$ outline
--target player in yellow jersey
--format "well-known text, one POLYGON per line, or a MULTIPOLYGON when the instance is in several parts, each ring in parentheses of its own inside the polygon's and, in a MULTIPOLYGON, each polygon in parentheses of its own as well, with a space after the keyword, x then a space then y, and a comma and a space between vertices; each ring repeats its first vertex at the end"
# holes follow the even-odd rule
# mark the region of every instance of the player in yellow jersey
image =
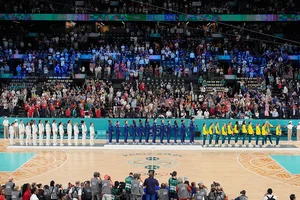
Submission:
POLYGON ((215 146, 219 146, 220 131, 219 123, 217 121, 214 127, 215 129, 215 146))
POLYGON ((208 132, 208 131, 206 127, 206 123, 204 123, 203 126, 202 130, 203 138, 203 147, 206 147, 206 144, 205 143, 207 138, 208 132))
POLYGON ((247 132, 246 121, 243 121, 242 124, 242 147, 246 147, 245 142, 245 140, 247 136, 247 132))
POLYGON ((268 132, 267 134, 267 130, 265 129, 267 129, 266 124, 265 122, 262 126, 261 131, 262 138, 263 142, 262 140, 262 146, 265 147, 266 140, 267 138, 266 139, 268 132))
POLYGON ((229 147, 233 146, 230 144, 231 140, 231 138, 233 134, 232 122, 229 122, 227 128, 227 133, 228 143, 228 147, 229 147))
POLYGON ((253 147, 252 143, 251 145, 252 138, 254 134, 254 131, 252 126, 252 122, 249 122, 248 125, 248 147, 253 147))
MULTIPOLYGON (((255 129, 256 139, 256 147, 260 147, 260 144, 259 146, 258 142, 261 137, 261 130, 260 125, 258 122, 255 129)), ((262 138, 262 142, 264 145, 264 141, 262 138)))
POLYGON ((234 126, 233 132, 234 132, 235 141, 235 145, 233 146, 238 147, 239 147, 238 141, 239 137, 240 130, 239 123, 237 120, 234 126))
POLYGON ((266 128, 266 134, 267 132, 265 139, 265 145, 267 145, 267 140, 268 138, 270 142, 273 147, 272 136, 272 134, 270 128, 275 127, 267 121, 266 122, 265 124, 266 128))
POLYGON ((212 143, 213 137, 214 127, 214 123, 211 123, 208 131, 209 135, 209 146, 212 147, 213 146, 212 143))
POLYGON ((278 124, 276 128, 276 147, 280 147, 279 142, 280 138, 282 134, 282 132, 280 124, 278 124))
POLYGON ((225 147, 226 146, 225 142, 227 135, 227 127, 225 122, 222 127, 222 133, 221 131, 222 137, 222 147, 225 147))

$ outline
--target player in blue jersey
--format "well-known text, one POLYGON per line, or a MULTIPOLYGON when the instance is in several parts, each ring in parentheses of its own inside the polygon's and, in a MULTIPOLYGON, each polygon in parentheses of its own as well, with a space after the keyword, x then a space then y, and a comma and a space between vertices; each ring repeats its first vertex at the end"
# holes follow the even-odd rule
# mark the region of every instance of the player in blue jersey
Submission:
POLYGON ((131 126, 132 128, 132 137, 133 143, 136 143, 135 139, 137 134, 137 130, 138 128, 135 120, 133 120, 133 122, 131 126))
POLYGON ((166 127, 167 133, 167 143, 170 144, 170 140, 172 127, 170 123, 170 121, 168 121, 168 123, 166 127))
POLYGON ((116 132, 116 144, 119 144, 119 140, 121 133, 120 129, 120 125, 119 121, 117 121, 115 126, 116 132))
POLYGON ((142 144, 142 140, 144 133, 144 129, 142 120, 139 120, 138 134, 139 138, 139 144, 142 144))
POLYGON ((149 142, 150 130, 151 129, 148 117, 145 122, 145 143, 148 144, 149 144, 148 140, 149 142))
POLYGON ((127 119, 125 122, 124 129, 124 144, 129 144, 127 142, 129 134, 129 127, 127 119))
POLYGON ((163 145, 164 143, 163 142, 166 128, 164 122, 164 120, 161 120, 160 131, 160 144, 163 145))
POLYGON ((192 117, 189 125, 190 137, 190 144, 194 144, 196 142, 194 141, 195 135, 195 130, 196 126, 194 121, 194 117, 192 117))
POLYGON ((156 118, 155 120, 154 118, 154 121, 152 125, 152 137, 153 135, 152 142, 154 144, 156 144, 157 128, 156 118))
POLYGON ((177 121, 175 119, 174 124, 174 144, 177 144, 177 140, 179 128, 177 121))
POLYGON ((185 122, 184 120, 181 120, 181 144, 185 144, 186 131, 186 127, 185 122))

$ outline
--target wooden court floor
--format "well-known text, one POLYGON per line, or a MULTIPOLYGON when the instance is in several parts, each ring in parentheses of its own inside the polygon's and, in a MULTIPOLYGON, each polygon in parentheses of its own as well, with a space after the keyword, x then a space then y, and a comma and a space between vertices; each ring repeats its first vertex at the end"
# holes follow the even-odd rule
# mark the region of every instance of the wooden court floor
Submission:
MULTIPOLYGON (((214 150, 209 151, 165 150, 126 150, 122 149, 116 150, 63 150, 35 149, 37 150, 21 149, 7 149, 8 142, 0 140, 0 152, 33 152, 37 153, 35 156, 14 172, 0 172, 0 183, 3 184, 11 176, 13 176, 17 185, 21 186, 25 182, 34 182, 48 184, 52 180, 65 185, 69 182, 73 183, 78 180, 83 181, 89 180, 92 176, 94 171, 99 171, 103 177, 105 174, 109 174, 113 180, 123 181, 129 172, 134 172, 141 173, 143 179, 147 177, 147 167, 152 166, 156 169, 156 177, 160 183, 167 182, 170 173, 174 171, 178 172, 179 176, 187 177, 190 182, 204 182, 208 187, 214 181, 219 182, 223 187, 230 200, 233 199, 238 195, 241 190, 245 189, 249 198, 255 200, 263 199, 263 196, 267 188, 271 187, 279 200, 288 199, 289 194, 294 193, 300 197, 300 175, 295 175, 291 174, 269 156, 271 154, 300 155, 300 151, 290 150, 277 151, 269 150, 260 151, 255 149, 251 150, 234 150, 230 151, 214 150)), ((0 165, 6 164, 2 159, 0 165)))

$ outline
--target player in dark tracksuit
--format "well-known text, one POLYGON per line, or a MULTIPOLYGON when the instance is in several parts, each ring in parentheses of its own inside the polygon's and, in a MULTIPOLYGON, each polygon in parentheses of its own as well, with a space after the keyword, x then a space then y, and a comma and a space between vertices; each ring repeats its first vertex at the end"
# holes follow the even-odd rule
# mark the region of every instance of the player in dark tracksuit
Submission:
POLYGON ((114 128, 112 124, 112 122, 110 119, 109 121, 108 134, 109 138, 109 142, 111 145, 112 141, 112 138, 114 130, 114 128))
POLYGON ((132 139, 134 144, 135 142, 135 138, 137 134, 137 130, 138 128, 136 124, 136 122, 137 121, 133 120, 133 124, 131 125, 132 127, 132 139))
POLYGON ((167 143, 170 144, 170 140, 172 127, 170 123, 170 121, 168 121, 167 128, 167 143))
POLYGON ((150 125, 148 117, 145 122, 145 143, 148 144, 150 132, 150 125))
POLYGON ((194 144, 195 143, 194 139, 195 135, 195 126, 194 117, 192 117, 192 118, 189 125, 190 137, 190 144, 194 144))
POLYGON ((186 126, 184 120, 181 120, 182 124, 181 125, 181 144, 185 144, 186 130, 186 126))
POLYGON ((164 137, 165 133, 165 130, 166 128, 164 124, 164 120, 161 120, 160 131, 160 143, 163 144, 164 137))
POLYGON ((174 144, 177 144, 177 140, 179 128, 177 121, 175 119, 174 124, 174 144))
POLYGON ((119 140, 121 133, 120 129, 120 125, 118 121, 116 123, 115 129, 116 127, 116 144, 119 144, 119 140))
POLYGON ((156 144, 157 128, 157 125, 156 120, 155 118, 152 126, 152 133, 153 137, 152 142, 154 144, 156 144))
POLYGON ((138 121, 140 122, 138 129, 139 143, 142 144, 142 141, 144 129, 143 125, 142 120, 138 121))
POLYGON ((128 122, 126 119, 124 127, 124 143, 127 144, 127 140, 129 135, 129 129, 128 122))

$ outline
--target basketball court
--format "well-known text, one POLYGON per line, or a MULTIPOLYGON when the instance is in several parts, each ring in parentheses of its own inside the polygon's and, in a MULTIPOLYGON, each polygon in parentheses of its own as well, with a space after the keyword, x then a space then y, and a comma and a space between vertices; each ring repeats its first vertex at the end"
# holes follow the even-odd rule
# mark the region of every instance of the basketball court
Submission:
POLYGON ((294 193, 300 197, 300 143, 293 142, 288 144, 282 144, 282 148, 202 148, 199 146, 185 145, 187 146, 173 145, 107 145, 98 141, 97 146, 89 147, 70 147, 66 146, 62 147, 32 147, 8 146, 8 142, 1 140, 0 143, 0 184, 6 183, 8 177, 13 176, 17 185, 21 186, 24 182, 34 182, 48 184, 52 180, 65 185, 69 182, 73 183, 77 180, 84 181, 89 180, 92 176, 94 171, 99 171, 102 175, 109 174, 113 180, 123 181, 129 172, 141 173, 144 180, 147 176, 147 171, 151 168, 155 169, 156 173, 156 177, 160 183, 167 182, 170 173, 174 171, 178 172, 179 176, 187 177, 190 182, 204 182, 208 188, 213 181, 220 182, 229 198, 233 199, 238 195, 241 190, 245 189, 249 198, 256 200, 262 199, 267 188, 271 187, 279 199, 287 199, 290 193, 294 193))

